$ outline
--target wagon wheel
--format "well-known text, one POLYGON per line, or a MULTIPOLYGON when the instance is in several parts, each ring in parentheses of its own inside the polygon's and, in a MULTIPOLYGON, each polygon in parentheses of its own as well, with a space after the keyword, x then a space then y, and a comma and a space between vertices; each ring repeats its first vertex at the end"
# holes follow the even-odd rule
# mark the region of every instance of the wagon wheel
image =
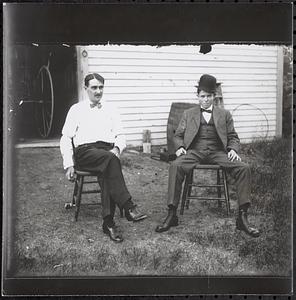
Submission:
POLYGON ((254 116, 259 116, 258 120, 261 122, 256 126, 257 130, 254 129, 252 136, 254 138, 268 139, 270 129, 269 122, 269 121, 264 111, 255 105, 247 103, 243 103, 235 107, 232 111, 232 116, 235 122, 236 120, 242 111, 242 107, 247 107, 260 112, 260 114, 254 116))
POLYGON ((44 138, 48 137, 51 131, 53 121, 54 105, 54 98, 52 77, 50 72, 48 66, 42 66, 39 70, 36 80, 35 85, 35 99, 34 103, 35 117, 37 128, 40 135, 44 138))

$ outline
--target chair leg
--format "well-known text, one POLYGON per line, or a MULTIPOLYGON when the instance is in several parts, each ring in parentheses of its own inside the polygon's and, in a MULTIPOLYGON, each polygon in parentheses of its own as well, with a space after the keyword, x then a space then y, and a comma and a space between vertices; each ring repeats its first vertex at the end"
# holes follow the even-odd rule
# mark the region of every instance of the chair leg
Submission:
POLYGON ((76 204, 77 195, 78 185, 77 180, 75 180, 74 184, 74 188, 72 200, 72 206, 75 206, 76 204))
MULTIPOLYGON (((221 188, 222 187, 218 186, 217 189, 217 194, 219 199, 218 200, 218 207, 220 208, 222 207, 221 200, 221 188)), ((217 173, 217 185, 218 185, 220 185, 221 181, 220 176, 220 171, 218 168, 217 173)))
POLYGON ((64 204, 64 208, 66 209, 70 209, 76 206, 77 189, 77 180, 75 179, 74 185, 74 189, 71 202, 67 202, 64 204))
POLYGON ((97 176, 97 179, 99 187, 98 193, 102 193, 103 184, 103 180, 101 176, 97 176))
POLYGON ((192 186, 193 178, 194 170, 192 170, 189 175, 189 180, 188 191, 186 197, 186 201, 185 205, 186 209, 189 209, 189 200, 190 202, 189 198, 191 195, 192 190, 192 186))
POLYGON ((224 190, 226 203, 227 215, 228 217, 230 214, 230 207, 229 194, 227 180, 226 172, 223 169, 222 171, 223 178, 224 190))
POLYGON ((184 189, 183 187, 182 199, 180 213, 182 216, 184 213, 185 203, 187 199, 188 193, 189 184, 190 178, 190 174, 188 174, 185 176, 184 189))
POLYGON ((81 198, 83 186, 84 178, 84 176, 79 176, 77 177, 78 185, 78 191, 76 199, 76 203, 75 218, 74 218, 76 222, 78 220, 78 216, 80 208, 81 198))

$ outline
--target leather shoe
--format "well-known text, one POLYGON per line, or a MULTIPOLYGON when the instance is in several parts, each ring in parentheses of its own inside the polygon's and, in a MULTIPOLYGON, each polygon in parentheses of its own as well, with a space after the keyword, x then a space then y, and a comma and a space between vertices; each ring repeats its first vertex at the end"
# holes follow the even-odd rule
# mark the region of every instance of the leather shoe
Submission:
POLYGON ((243 231, 252 237, 259 237, 260 233, 259 230, 251 226, 248 221, 247 216, 247 212, 243 211, 239 211, 239 215, 237 219, 236 220, 236 228, 239 230, 243 231))
POLYGON ((139 221, 143 220, 147 218, 147 215, 146 215, 142 213, 137 210, 136 206, 133 207, 125 210, 125 216, 128 221, 138 222, 139 221))
POLYGON ((123 238, 121 234, 118 230, 118 229, 115 225, 111 227, 107 226, 104 222, 103 224, 103 232, 108 235, 109 235, 110 239, 117 243, 119 243, 123 241, 123 238))
POLYGON ((164 221, 163 224, 157 226, 155 230, 155 231, 159 233, 163 232, 168 231, 170 227, 177 226, 178 226, 178 217, 175 215, 168 215, 164 221))

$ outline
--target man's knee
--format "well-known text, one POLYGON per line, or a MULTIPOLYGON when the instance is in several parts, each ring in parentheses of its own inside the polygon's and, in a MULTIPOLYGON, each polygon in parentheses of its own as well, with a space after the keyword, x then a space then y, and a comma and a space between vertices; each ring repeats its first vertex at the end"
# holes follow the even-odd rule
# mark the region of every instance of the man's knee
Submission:
POLYGON ((182 160, 179 160, 178 157, 175 161, 171 162, 169 169, 169 172, 175 172, 173 171, 177 172, 188 173, 190 170, 191 169, 187 167, 189 166, 186 166, 182 160))
POLYGON ((108 152, 109 167, 114 168, 114 167, 117 168, 121 168, 121 164, 120 160, 114 153, 110 152, 108 152))
POLYGON ((242 169, 247 170, 249 170, 250 169, 248 164, 244 162, 241 162, 241 165, 242 169))
POLYGON ((109 151, 105 151, 104 156, 104 158, 110 162, 113 162, 118 163, 119 159, 115 154, 109 151))
POLYGON ((110 159, 118 159, 118 158, 113 152, 109 151, 107 151, 107 154, 110 159))
POLYGON ((243 162, 240 162, 239 167, 240 172, 246 174, 248 174, 249 176, 250 172, 250 168, 248 164, 243 162))
POLYGON ((183 166, 183 165, 181 161, 177 159, 173 161, 172 161, 169 168, 172 169, 177 169, 181 168, 182 170, 183 166))

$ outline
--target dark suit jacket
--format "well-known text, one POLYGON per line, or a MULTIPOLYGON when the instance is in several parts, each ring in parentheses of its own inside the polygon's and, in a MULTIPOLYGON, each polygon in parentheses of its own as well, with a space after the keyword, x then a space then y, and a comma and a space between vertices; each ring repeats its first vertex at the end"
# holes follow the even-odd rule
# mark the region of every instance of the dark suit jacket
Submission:
MULTIPOLYGON (((200 121, 201 115, 200 106, 198 105, 195 107, 184 111, 184 112, 174 136, 174 142, 176 150, 181 147, 183 147, 187 150, 190 146, 194 138, 198 132, 200 125, 200 121)), ((224 146, 225 151, 229 151, 232 149, 239 153, 240 147, 240 141, 236 132, 234 128, 233 120, 231 115, 229 111, 222 108, 213 107, 213 117, 215 126, 218 134, 224 146)))

